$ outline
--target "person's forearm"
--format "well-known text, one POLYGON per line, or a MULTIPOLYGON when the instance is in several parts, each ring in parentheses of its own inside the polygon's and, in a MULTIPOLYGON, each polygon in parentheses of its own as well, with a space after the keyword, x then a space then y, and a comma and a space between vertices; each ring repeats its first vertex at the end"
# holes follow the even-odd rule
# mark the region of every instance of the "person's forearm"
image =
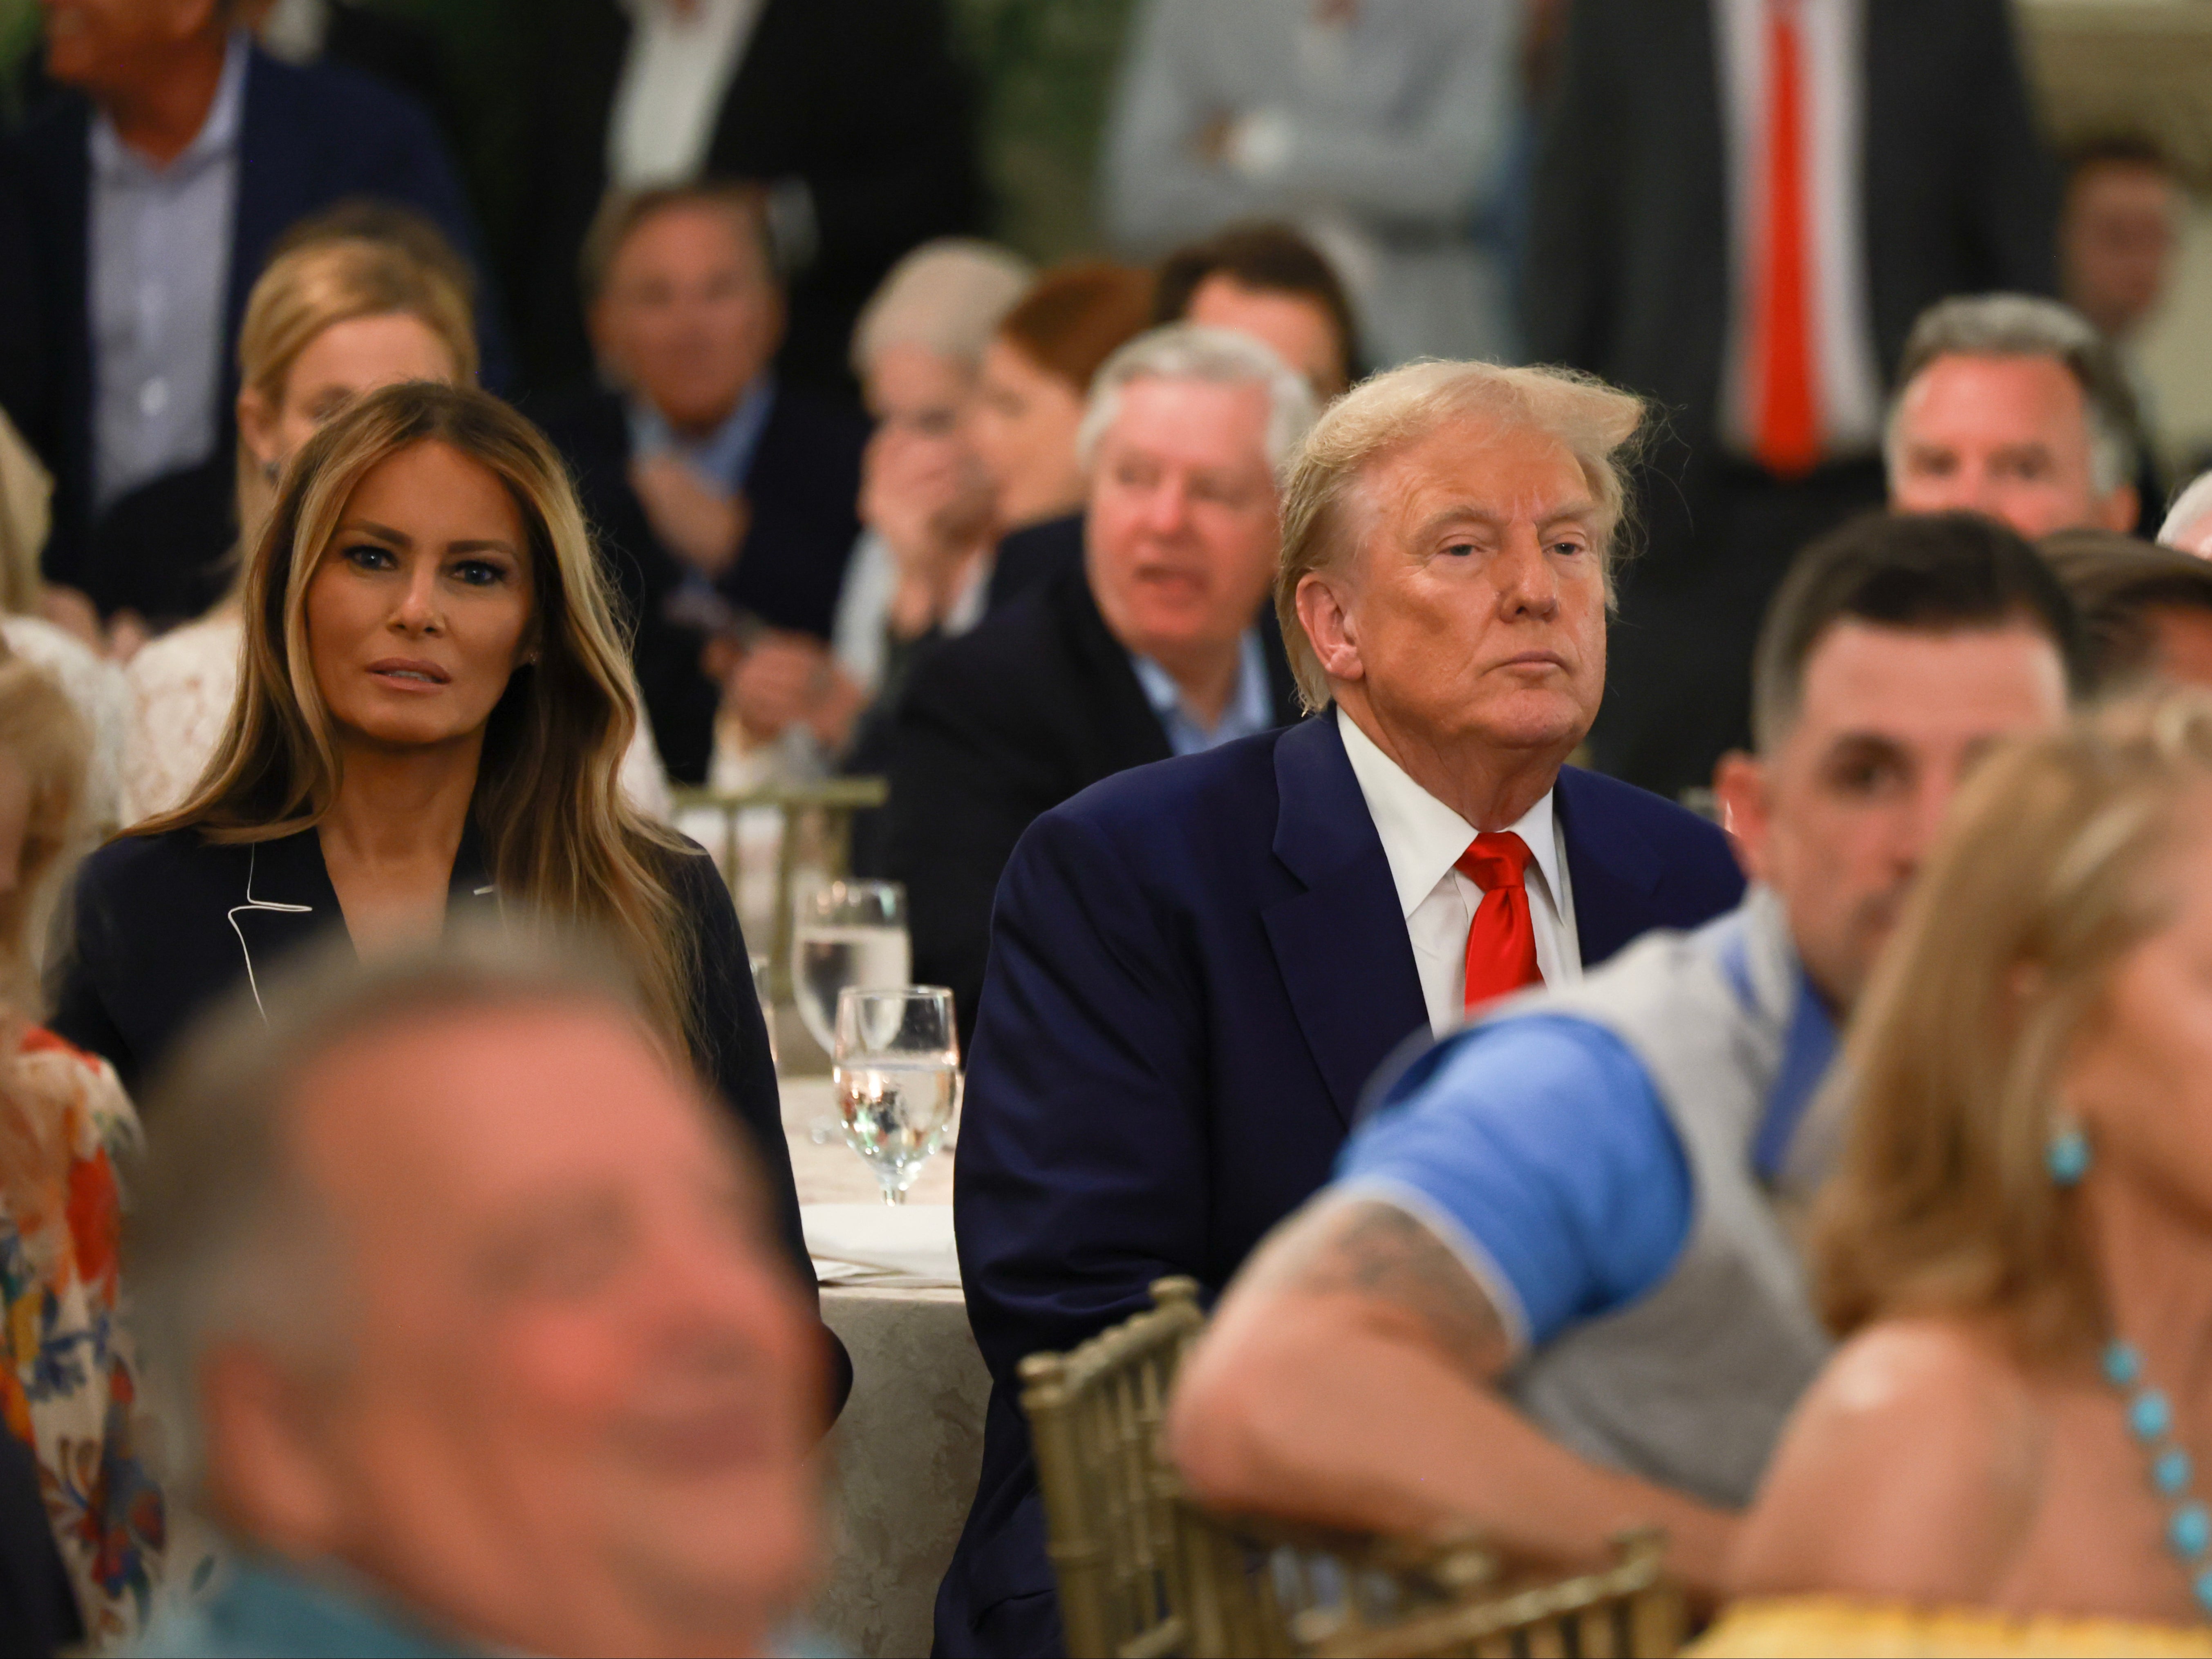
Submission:
POLYGON ((1220 1509, 1385 1534, 1434 1534, 1471 1528, 1507 1553, 1571 1566, 1602 1560, 1609 1540, 1627 1528, 1658 1525, 1669 1534, 1669 1567, 1698 1596, 1717 1593, 1735 1518, 1677 1493, 1595 1465, 1550 1439, 1534 1424, 1424 1345, 1378 1334, 1346 1340, 1341 1323, 1325 1329, 1278 1304, 1265 1330, 1252 1323, 1236 1332, 1235 1364, 1215 1368, 1203 1346, 1188 1368, 1169 1422, 1174 1454, 1200 1500, 1220 1509))

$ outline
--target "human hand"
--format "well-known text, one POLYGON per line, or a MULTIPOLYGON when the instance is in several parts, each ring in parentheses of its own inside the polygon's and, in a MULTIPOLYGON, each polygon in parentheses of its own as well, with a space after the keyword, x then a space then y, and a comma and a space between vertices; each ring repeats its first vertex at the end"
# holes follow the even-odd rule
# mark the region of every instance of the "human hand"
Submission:
POLYGON ((685 464, 665 454, 634 459, 629 476, 655 535, 684 562, 710 579, 720 576, 736 563, 750 526, 749 506, 742 494, 727 497, 710 488, 685 464))
POLYGON ((961 554, 990 535, 993 495, 988 477, 967 446, 955 438, 916 434, 887 422, 877 428, 864 454, 859 516, 884 538, 904 574, 931 573, 957 561, 961 554))
POLYGON ((805 635, 779 632, 764 635, 724 675, 725 698, 749 736, 757 741, 772 741, 796 724, 810 729, 827 747, 842 747, 866 695, 845 675, 820 641, 805 635))

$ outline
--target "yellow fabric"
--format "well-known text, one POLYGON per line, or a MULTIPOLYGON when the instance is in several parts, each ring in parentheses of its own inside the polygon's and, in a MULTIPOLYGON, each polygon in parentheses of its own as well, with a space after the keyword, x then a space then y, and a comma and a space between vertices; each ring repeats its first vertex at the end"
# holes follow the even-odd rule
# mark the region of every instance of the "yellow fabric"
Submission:
POLYGON ((2117 1659, 2163 1656, 2212 1656, 2212 1626, 2167 1626, 2126 1620, 2052 1616, 2015 1617, 1979 1608, 1936 1608, 1810 1596, 1739 1601, 1685 1652, 1699 1659, 1811 1659, 1826 1656, 1864 1656, 1866 1659, 1948 1659, 1991 1655, 1997 1659, 2070 1659, 2074 1656, 2113 1656, 2117 1659))

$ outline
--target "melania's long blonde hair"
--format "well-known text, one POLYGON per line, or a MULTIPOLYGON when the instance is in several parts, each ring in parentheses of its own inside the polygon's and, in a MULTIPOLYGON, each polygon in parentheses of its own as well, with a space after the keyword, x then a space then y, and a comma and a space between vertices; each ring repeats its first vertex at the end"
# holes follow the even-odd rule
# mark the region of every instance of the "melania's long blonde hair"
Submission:
POLYGON ((688 990, 695 944, 665 874, 683 843, 631 807, 617 784, 618 766, 639 726, 638 698, 613 599, 561 459, 531 422, 493 397, 473 389, 416 381, 380 389, 349 405, 303 446, 287 469, 268 521, 249 556, 243 593, 244 642, 239 691, 225 732, 199 785, 182 805, 128 832, 150 836, 190 826, 216 842, 252 842, 286 836, 319 823, 336 799, 341 767, 331 716, 318 689, 306 633, 306 593, 356 488, 379 465, 418 443, 441 442, 482 466, 504 485, 525 527, 536 599, 527 638, 536 660, 517 669, 489 720, 471 811, 503 908, 609 939, 625 954, 656 1019, 673 1040, 694 1035, 688 990))
POLYGON ((2017 742, 1990 759, 1966 786, 1861 1004, 1826 1110, 1849 1101, 1852 1121, 1841 1166, 1816 1206, 1813 1240, 1823 1314, 1840 1335, 1881 1318, 1931 1315, 1994 1319, 2031 1358, 2081 1354, 2102 1338, 2106 1311, 2075 1197, 2051 1180, 2045 1156, 2064 1112, 2058 1091, 2075 1043, 2099 1014, 2121 960, 2166 923, 2174 902, 2168 854, 2196 804, 2212 799, 2212 696, 2174 690, 2116 705, 2056 733, 2017 742))

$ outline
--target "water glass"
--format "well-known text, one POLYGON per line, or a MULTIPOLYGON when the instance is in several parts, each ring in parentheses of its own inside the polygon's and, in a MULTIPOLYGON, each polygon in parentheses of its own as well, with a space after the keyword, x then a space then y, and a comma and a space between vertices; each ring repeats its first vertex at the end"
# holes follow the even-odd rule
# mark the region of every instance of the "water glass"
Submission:
POLYGON ((795 901, 792 964, 794 1000, 806 1028, 825 1054, 834 1049, 836 1011, 840 993, 847 988, 880 988, 903 987, 912 977, 910 945, 907 931, 904 888, 892 882, 845 880, 830 883, 795 901))
POLYGON ((962 1085, 951 991, 942 988, 915 987, 881 989, 848 987, 837 997, 833 1049, 833 1081, 846 1139, 874 1171, 888 1205, 900 1205, 927 1161, 940 1146, 957 1113, 962 1085))

